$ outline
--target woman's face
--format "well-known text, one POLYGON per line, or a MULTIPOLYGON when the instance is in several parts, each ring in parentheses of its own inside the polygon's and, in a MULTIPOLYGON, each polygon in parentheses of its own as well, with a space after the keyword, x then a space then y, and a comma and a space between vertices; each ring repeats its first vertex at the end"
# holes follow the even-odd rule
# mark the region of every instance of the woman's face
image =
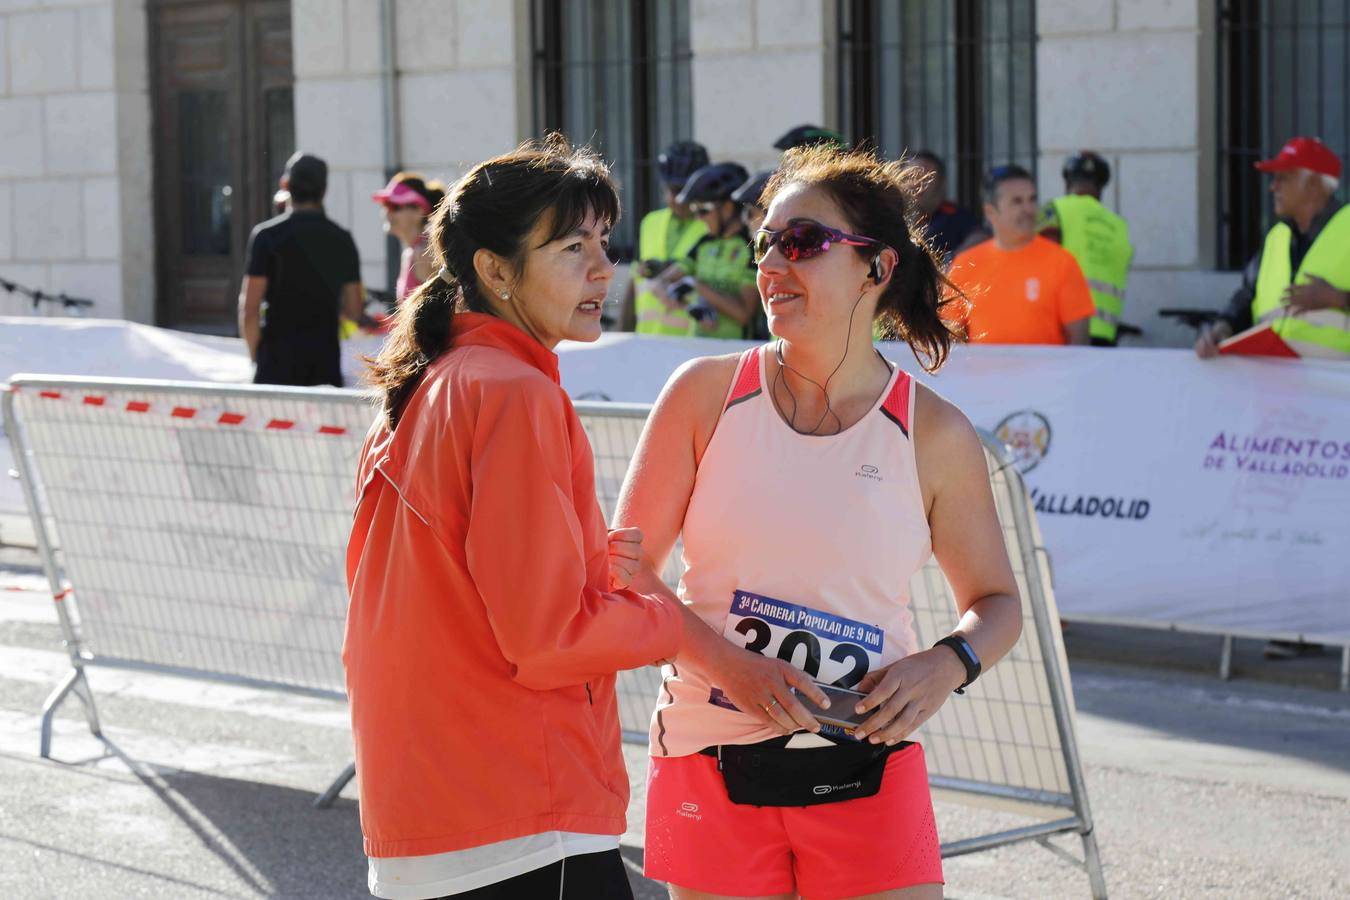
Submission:
MULTIPOLYGON (((816 339, 842 340, 852 314, 853 327, 870 331, 876 305, 877 286, 868 276, 869 262, 851 246, 836 244, 819 256, 790 263, 776 243, 758 264, 757 285, 772 333, 791 343, 807 344, 816 339)), ((846 232, 855 230, 827 192, 807 185, 793 184, 776 195, 761 227, 775 232, 802 221, 810 221, 846 232)))
POLYGON ((611 223, 600 219, 591 211, 576 229, 551 242, 540 244, 548 237, 552 223, 546 215, 531 231, 523 271, 519 273, 509 298, 503 302, 499 296, 492 301, 514 321, 551 350, 562 340, 592 342, 600 338, 602 307, 615 269, 608 256, 611 223))
POLYGON ((385 232, 394 236, 406 245, 413 245, 425 226, 425 217, 420 207, 413 205, 403 205, 395 206, 383 205, 383 225, 385 232))

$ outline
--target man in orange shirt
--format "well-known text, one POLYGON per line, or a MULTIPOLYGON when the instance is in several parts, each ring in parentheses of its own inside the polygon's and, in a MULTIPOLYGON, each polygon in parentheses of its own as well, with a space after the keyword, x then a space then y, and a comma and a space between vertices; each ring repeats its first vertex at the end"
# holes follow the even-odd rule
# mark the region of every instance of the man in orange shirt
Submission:
POLYGON ((1075 258, 1059 245, 1036 234, 1037 208, 1036 188, 1030 172, 1017 165, 994 168, 986 180, 984 212, 995 236, 956 256, 949 276, 970 302, 961 315, 970 342, 1009 344, 1089 344, 1089 321, 1095 310, 1087 282, 1075 258))

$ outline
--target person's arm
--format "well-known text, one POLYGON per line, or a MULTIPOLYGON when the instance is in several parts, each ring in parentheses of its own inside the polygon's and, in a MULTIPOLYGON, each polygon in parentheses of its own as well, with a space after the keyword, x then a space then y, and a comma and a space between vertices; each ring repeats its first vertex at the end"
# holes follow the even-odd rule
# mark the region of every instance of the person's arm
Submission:
MULTIPOLYGON (((680 367, 667 383, 648 418, 618 498, 613 527, 639 527, 642 533, 642 564, 633 582, 635 589, 674 598, 657 574, 663 571, 682 527, 697 472, 698 463, 715 426, 736 367, 736 357, 694 359, 680 367)), ((781 660, 767 658, 743 649, 726 640, 681 603, 685 615, 684 634, 675 662, 705 674, 743 712, 785 733, 803 728, 818 730, 818 724, 793 695, 790 686, 806 692, 818 702, 825 699, 807 674, 781 660)))
POLYGON ((758 301, 758 292, 754 286, 740 286, 734 294, 720 291, 701 279, 695 278, 695 289, 721 315, 731 319, 741 325, 747 324, 753 316, 755 306, 758 301))
POLYGON ((1304 312, 1328 309, 1346 312, 1350 310, 1350 292, 1340 290, 1319 276, 1310 273, 1306 275, 1307 281, 1288 285, 1282 297, 1283 302, 1294 310, 1304 312))
POLYGON ((636 284, 638 275, 635 267, 621 301, 620 312, 619 331, 632 332, 636 330, 636 284))
POLYGON ((561 399, 552 385, 523 381, 485 384, 479 397, 470 460, 471 498, 464 549, 467 568, 483 601, 500 650, 513 669, 512 678, 527 687, 541 691, 579 683, 620 670, 647 665, 674 655, 680 645, 683 618, 679 603, 626 590, 609 591, 589 582, 586 538, 576 506, 595 503, 595 497, 572 497, 573 445, 561 399))
POLYGON ((261 306, 267 284, 267 277, 246 275, 243 280, 238 300, 238 326, 240 334, 246 343, 251 361, 256 362, 261 335, 261 306))
MULTIPOLYGON (((916 459, 932 537, 933 553, 950 585, 960 618, 953 633, 968 641, 980 660, 982 673, 987 671, 1015 645, 1021 634, 1022 616, 1019 594, 993 498, 984 451, 976 431, 958 409, 923 387, 917 389, 916 418, 925 425, 916 431, 916 459)), ((932 716, 965 680, 965 669, 955 652, 947 646, 936 646, 903 658, 886 668, 869 673, 856 689, 869 694, 860 704, 864 711, 877 710, 859 729, 857 736, 892 744, 904 739, 932 716)))
POLYGON ((1066 345, 1088 345, 1090 341, 1090 316, 1063 324, 1062 328, 1066 345))
POLYGON ((1194 348, 1198 357, 1205 359, 1217 357, 1219 343, 1237 333, 1251 327, 1254 323, 1251 311, 1251 306, 1255 296, 1255 284, 1259 271, 1262 253, 1259 249, 1244 269, 1241 283, 1230 298, 1226 309, 1222 311, 1216 321, 1200 328, 1194 348))
POLYGON ((1063 265, 1065 269, 1058 296, 1058 311, 1065 343, 1071 345, 1088 345, 1090 338, 1090 321, 1096 310, 1086 278, 1076 260, 1066 252, 1061 250, 1063 265))
POLYGON ((353 281, 343 285, 341 289, 341 300, 340 309, 342 317, 354 323, 360 323, 364 316, 364 302, 365 294, 363 284, 359 281, 353 281))

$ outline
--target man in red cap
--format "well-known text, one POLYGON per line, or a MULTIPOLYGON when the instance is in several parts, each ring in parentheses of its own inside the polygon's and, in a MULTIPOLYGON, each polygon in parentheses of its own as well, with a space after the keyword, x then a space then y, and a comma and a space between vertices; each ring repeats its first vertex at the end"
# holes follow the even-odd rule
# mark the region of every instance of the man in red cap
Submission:
POLYGON ((1259 322, 1270 322, 1275 332, 1301 354, 1350 360, 1350 211, 1334 198, 1342 163, 1332 151, 1315 138, 1295 137, 1288 141, 1274 158, 1255 163, 1257 169, 1272 174, 1271 191, 1278 223, 1271 228, 1262 247, 1244 270, 1243 283, 1218 321, 1202 332, 1194 348, 1202 359, 1215 356, 1220 341, 1259 322))

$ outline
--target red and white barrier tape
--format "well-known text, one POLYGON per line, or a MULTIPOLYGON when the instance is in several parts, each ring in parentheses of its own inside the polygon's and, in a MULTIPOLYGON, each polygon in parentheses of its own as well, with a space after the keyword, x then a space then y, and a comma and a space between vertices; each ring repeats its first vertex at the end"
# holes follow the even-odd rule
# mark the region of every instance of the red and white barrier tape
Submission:
POLYGON ((137 400, 127 401, 114 400, 106 395, 93 393, 79 394, 49 389, 38 389, 35 394, 44 399, 58 400, 134 414, 153 415, 190 420, 257 431, 279 431, 336 436, 348 434, 350 430, 344 426, 303 423, 292 420, 271 418, 234 412, 218 407, 193 407, 137 400))
MULTIPOLYGON (((1 588, 4 592, 25 593, 30 593, 38 589, 30 589, 12 585, 6 585, 1 588)), ((61 592, 53 595, 53 599, 58 602, 63 600, 72 593, 74 587, 67 585, 61 592)))

